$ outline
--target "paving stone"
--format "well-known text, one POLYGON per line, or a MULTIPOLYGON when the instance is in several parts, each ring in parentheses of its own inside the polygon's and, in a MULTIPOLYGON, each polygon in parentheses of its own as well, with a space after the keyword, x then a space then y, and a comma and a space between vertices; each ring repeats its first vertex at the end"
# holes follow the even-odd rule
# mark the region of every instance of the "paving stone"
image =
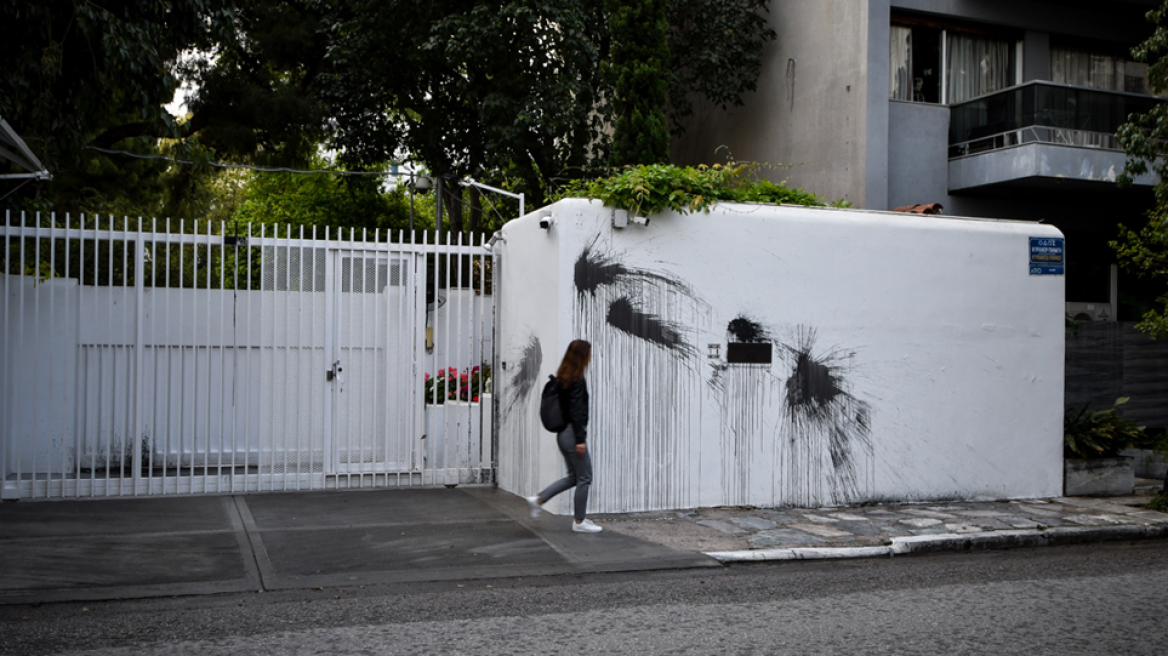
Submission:
POLYGON ((833 528, 849 532, 855 535, 872 536, 878 536, 887 534, 887 529, 872 522, 867 521, 845 522, 841 521, 840 523, 832 525, 833 528))
POLYGON ((875 509, 873 510, 865 510, 864 514, 872 519, 892 519, 894 520, 906 518, 907 516, 901 513, 895 512, 885 509, 875 509))
POLYGON ((1027 514, 1035 516, 1050 517, 1062 517, 1065 513, 1054 507, 1038 507, 1019 504, 1018 510, 1027 514))
POLYGON ((756 512, 779 523, 787 523, 797 521, 796 517, 792 514, 788 512, 771 509, 758 509, 756 512))
POLYGON ((1014 527, 995 518, 970 518, 961 523, 964 523, 974 525, 979 527, 984 530, 1006 530, 1014 527))
POLYGON ((726 521, 714 519, 707 520, 699 520, 695 523, 709 527, 722 532, 734 535, 746 533, 746 531, 731 523, 726 521))
POLYGON ((1007 514, 1007 513, 995 510, 954 510, 955 514, 965 517, 992 518, 999 518, 1007 514))
POLYGON ((951 532, 942 525, 935 526, 920 528, 911 528, 907 530, 913 535, 937 535, 948 534, 951 532))
POLYGON ((959 534, 966 533, 976 533, 983 532, 982 528, 975 525, 963 523, 947 523, 943 525, 950 532, 959 534))
POLYGON ((863 516, 853 514, 845 512, 831 513, 829 517, 842 521, 853 522, 857 522, 868 521, 868 518, 863 516))
POLYGON ((1129 513, 1128 516, 1140 520, 1151 523, 1168 523, 1168 514, 1150 510, 1143 510, 1129 513))
POLYGON ((694 519, 699 516, 696 511, 690 510, 688 511, 683 511, 675 513, 679 519, 694 519))
POLYGON ((1071 515, 1064 518, 1067 521, 1084 526, 1099 526, 1110 525, 1118 523, 1104 518, 1100 516, 1083 514, 1071 515))
POLYGON ((751 516, 732 518, 730 521, 737 525, 750 530, 765 530, 775 528, 777 524, 773 521, 751 516))
POLYGON ((914 518, 910 519, 904 519, 899 521, 899 523, 916 528, 923 528, 941 525, 942 523, 940 519, 932 518, 914 518))
POLYGON ((937 519, 947 519, 954 520, 958 518, 954 515, 920 508, 909 508, 903 510, 904 513, 912 515, 937 519))
POLYGON ((1021 529, 1030 529, 1037 528, 1040 524, 1039 522, 1032 519, 1016 515, 1005 515, 998 519, 1012 528, 1021 529))
POLYGON ((807 520, 819 524, 829 524, 838 522, 840 520, 811 513, 803 513, 802 516, 807 520))
POLYGON ((748 539, 749 543, 758 547, 767 547, 790 546, 822 544, 825 540, 801 531, 792 529, 775 529, 773 530, 763 531, 748 539))
POLYGON ((818 536, 831 539, 854 538, 852 534, 835 528, 830 526, 815 524, 793 524, 788 527, 818 536))

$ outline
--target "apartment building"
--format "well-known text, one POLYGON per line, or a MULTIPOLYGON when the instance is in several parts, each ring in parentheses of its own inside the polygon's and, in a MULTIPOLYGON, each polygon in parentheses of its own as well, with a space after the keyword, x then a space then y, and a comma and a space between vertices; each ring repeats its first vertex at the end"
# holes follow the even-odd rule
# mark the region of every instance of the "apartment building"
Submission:
POLYGON ((700 107, 673 148, 674 161, 687 164, 753 160, 783 165, 770 175, 831 199, 842 198, 861 208, 885 210, 912 204, 941 203, 946 214, 1042 221, 1056 225, 1066 234, 1068 311, 1093 320, 1134 319, 1141 282, 1116 271, 1107 241, 1115 237, 1116 224, 1139 225, 1152 201, 1153 178, 1148 175, 1122 190, 1113 183, 1126 161, 1113 136, 1130 112, 1145 110, 1157 101, 1145 80, 1146 66, 1130 60, 1129 50, 1153 31, 1144 16, 1159 0, 771 0, 770 20, 779 37, 768 45, 757 91, 739 108, 700 107))

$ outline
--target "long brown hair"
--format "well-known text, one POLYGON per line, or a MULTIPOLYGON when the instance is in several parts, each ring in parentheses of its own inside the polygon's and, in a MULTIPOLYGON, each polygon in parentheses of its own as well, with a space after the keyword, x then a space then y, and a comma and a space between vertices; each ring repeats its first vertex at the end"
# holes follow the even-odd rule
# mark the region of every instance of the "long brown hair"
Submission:
POLYGON ((591 353, 591 346, 589 342, 582 340, 574 340, 569 344, 556 375, 562 387, 566 388, 583 378, 586 369, 590 361, 591 353))

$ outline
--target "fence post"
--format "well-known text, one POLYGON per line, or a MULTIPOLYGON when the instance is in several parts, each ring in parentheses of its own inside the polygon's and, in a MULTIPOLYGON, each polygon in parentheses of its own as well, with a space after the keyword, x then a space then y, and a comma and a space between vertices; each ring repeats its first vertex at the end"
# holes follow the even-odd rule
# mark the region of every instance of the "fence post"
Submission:
POLYGON ((143 380, 144 320, 144 289, 145 242, 142 231, 141 219, 139 217, 135 242, 135 262, 134 266, 135 290, 135 334, 133 427, 131 433, 133 441, 132 450, 133 473, 132 471, 133 495, 137 495, 141 477, 142 459, 142 449, 145 443, 142 433, 143 380))

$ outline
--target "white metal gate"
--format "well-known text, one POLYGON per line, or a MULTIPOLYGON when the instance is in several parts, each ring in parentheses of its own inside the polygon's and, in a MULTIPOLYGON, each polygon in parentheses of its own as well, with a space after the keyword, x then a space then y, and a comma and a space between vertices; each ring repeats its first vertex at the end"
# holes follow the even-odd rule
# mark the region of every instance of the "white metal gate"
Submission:
POLYGON ((493 329, 489 252, 479 243, 415 241, 379 233, 262 227, 238 235, 222 224, 150 221, 146 231, 140 219, 7 215, 1 230, 4 322, 0 342, 0 470, 4 498, 186 494, 398 485, 487 483, 493 480, 490 379, 493 329))

